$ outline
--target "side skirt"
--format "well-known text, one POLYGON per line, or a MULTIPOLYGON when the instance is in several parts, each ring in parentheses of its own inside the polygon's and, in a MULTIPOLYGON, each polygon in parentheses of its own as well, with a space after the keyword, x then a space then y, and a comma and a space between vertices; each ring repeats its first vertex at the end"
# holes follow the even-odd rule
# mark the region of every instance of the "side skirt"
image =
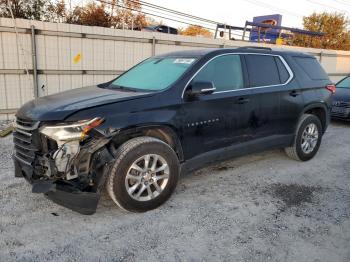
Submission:
POLYGON ((256 153, 271 149, 287 147, 291 145, 294 139, 294 135, 275 135, 269 137, 256 139, 256 140, 245 142, 214 150, 207 152, 192 158, 182 163, 181 170, 181 175, 203 168, 210 165, 214 163, 220 162, 236 157, 238 157, 253 153, 256 153))

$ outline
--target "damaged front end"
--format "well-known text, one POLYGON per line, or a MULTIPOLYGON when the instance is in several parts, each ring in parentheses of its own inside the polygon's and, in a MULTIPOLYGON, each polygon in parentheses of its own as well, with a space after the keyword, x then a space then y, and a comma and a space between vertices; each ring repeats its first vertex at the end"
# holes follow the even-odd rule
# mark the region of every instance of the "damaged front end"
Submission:
POLYGON ((44 193, 48 198, 61 205, 83 214, 93 214, 96 210, 102 188, 109 169, 109 164, 113 158, 106 146, 112 137, 100 131, 97 128, 103 124, 103 119, 99 118, 71 123, 43 123, 27 120, 17 118, 14 136, 15 151, 14 155, 15 169, 15 175, 18 177, 23 177, 33 185, 32 193, 44 193))

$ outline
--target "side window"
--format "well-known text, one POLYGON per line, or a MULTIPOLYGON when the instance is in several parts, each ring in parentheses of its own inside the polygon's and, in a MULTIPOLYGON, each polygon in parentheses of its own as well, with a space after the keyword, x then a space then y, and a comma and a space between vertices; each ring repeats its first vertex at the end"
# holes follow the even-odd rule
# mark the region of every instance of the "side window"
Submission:
POLYGON ((169 30, 170 28, 170 34, 178 34, 178 30, 174 28, 170 27, 169 30))
POLYGON ((195 77, 192 81, 194 82, 199 81, 208 81, 213 82, 216 89, 215 92, 232 90, 239 89, 243 88, 243 79, 240 55, 223 55, 215 58, 206 65, 195 77))
POLYGON ((275 57, 275 59, 278 69, 280 77, 281 83, 284 83, 289 79, 290 75, 285 66, 279 57, 275 57))
POLYGON ((295 60, 299 66, 300 66, 310 79, 315 80, 323 80, 328 79, 328 77, 326 73, 319 63, 316 59, 317 58, 309 57, 294 57, 295 60))
POLYGON ((247 66, 250 83, 250 87, 256 87, 273 85, 277 85, 281 83, 278 70, 277 65, 275 61, 274 56, 266 55, 257 55, 254 54, 250 55, 246 55, 245 58, 247 66))
POLYGON ((160 26, 161 32, 165 33, 169 33, 168 30, 170 29, 166 26, 160 26))

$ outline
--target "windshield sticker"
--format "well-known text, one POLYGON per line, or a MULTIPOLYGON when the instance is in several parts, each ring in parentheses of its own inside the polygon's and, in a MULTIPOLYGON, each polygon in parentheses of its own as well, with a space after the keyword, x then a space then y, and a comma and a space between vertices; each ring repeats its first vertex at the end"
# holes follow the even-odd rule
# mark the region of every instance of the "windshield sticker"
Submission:
POLYGON ((173 63, 184 64, 191 64, 196 60, 192 58, 191 59, 181 58, 177 58, 179 59, 175 59, 173 63))

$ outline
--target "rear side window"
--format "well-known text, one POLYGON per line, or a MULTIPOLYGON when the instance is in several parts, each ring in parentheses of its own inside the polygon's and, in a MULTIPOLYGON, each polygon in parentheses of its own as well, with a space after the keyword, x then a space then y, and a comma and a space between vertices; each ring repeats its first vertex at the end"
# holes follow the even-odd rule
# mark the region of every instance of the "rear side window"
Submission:
POLYGON ((317 58, 307 57, 294 57, 294 58, 296 62, 303 70, 309 77, 310 79, 315 80, 321 80, 328 79, 328 77, 326 73, 319 63, 316 59, 317 58))
POLYGON ((243 80, 241 62, 239 55, 223 55, 215 58, 211 61, 194 77, 193 82, 199 81, 212 82, 216 88, 216 92, 221 91, 227 91, 232 90, 239 89, 243 88, 243 80))
POLYGON ((286 83, 290 76, 290 75, 285 66, 279 57, 275 57, 275 59, 278 69, 280 77, 281 84, 282 83, 286 83))
POLYGON ((266 55, 246 55, 245 58, 247 66, 250 84, 250 87, 257 87, 281 84, 279 73, 275 60, 274 56, 266 55))

